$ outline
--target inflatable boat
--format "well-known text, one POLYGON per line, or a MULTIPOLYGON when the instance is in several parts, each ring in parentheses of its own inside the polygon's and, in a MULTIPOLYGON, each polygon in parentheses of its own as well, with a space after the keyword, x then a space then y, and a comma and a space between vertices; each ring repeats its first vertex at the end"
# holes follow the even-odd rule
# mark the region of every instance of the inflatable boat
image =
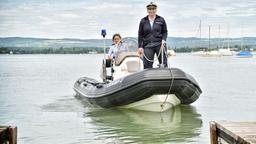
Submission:
POLYGON ((202 92, 198 84, 194 78, 180 69, 176 68, 159 68, 143 69, 143 63, 140 57, 135 53, 136 49, 132 50, 130 46, 129 51, 121 52, 114 61, 103 60, 102 72, 102 76, 103 82, 98 81, 94 79, 86 77, 82 77, 77 80, 74 85, 74 90, 79 97, 84 98, 92 105, 97 106, 104 108, 110 108, 115 107, 133 109, 148 111, 153 111, 158 112, 165 111, 179 104, 188 104, 192 103, 197 100, 202 92), (106 74, 109 70, 111 74, 106 74))

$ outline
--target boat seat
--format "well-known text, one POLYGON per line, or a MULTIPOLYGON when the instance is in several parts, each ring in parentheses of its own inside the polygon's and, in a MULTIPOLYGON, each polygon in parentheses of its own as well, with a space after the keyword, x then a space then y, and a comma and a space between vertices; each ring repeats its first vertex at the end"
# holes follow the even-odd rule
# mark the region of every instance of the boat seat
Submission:
POLYGON ((127 63, 121 67, 121 71, 126 71, 130 73, 138 72, 140 70, 140 66, 138 61, 127 61, 129 62, 125 62, 127 63))
POLYGON ((118 66, 123 62, 126 57, 139 57, 137 53, 135 52, 120 52, 122 53, 118 54, 117 58, 115 60, 115 65, 118 66))

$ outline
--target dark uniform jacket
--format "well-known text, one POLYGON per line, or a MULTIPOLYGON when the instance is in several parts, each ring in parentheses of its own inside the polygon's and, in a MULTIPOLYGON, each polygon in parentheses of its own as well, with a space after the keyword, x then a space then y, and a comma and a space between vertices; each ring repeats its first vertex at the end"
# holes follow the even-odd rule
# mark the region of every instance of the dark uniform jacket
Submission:
POLYGON ((145 17, 141 19, 139 27, 138 36, 138 47, 141 48, 150 47, 150 45, 153 45, 157 43, 161 43, 162 40, 165 40, 166 42, 167 34, 167 28, 165 20, 160 16, 156 15, 156 17, 153 24, 153 28, 151 28, 150 21, 147 15, 146 17, 145 17))

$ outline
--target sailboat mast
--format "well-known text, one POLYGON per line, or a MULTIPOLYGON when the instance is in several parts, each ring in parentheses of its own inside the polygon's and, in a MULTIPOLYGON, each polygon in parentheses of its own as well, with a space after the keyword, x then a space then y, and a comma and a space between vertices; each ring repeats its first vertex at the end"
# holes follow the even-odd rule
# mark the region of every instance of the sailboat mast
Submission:
POLYGON ((243 50, 243 25, 242 23, 241 30, 241 50, 243 50))
POLYGON ((219 28, 218 39, 218 44, 217 48, 220 48, 220 26, 219 24, 219 28))
POLYGON ((201 39, 201 31, 202 23, 200 19, 199 32, 200 30, 200 41, 201 39))
POLYGON ((229 35, 230 31, 230 27, 228 22, 227 29, 227 31, 228 35, 227 33, 228 37, 228 50, 230 47, 230 33, 229 35))
POLYGON ((201 36, 201 23, 202 23, 200 18, 199 30, 200 34, 200 49, 202 47, 201 44, 202 39, 201 36))
POLYGON ((209 24, 209 40, 208 51, 210 48, 210 32, 211 26, 209 24))

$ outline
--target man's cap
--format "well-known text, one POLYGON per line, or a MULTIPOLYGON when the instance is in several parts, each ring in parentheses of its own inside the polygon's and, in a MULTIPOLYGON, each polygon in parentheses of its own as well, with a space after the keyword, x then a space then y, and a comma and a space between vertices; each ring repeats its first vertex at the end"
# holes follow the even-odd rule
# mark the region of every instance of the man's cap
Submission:
POLYGON ((150 8, 148 7, 153 7, 157 8, 157 5, 153 2, 151 2, 145 7, 150 8))

